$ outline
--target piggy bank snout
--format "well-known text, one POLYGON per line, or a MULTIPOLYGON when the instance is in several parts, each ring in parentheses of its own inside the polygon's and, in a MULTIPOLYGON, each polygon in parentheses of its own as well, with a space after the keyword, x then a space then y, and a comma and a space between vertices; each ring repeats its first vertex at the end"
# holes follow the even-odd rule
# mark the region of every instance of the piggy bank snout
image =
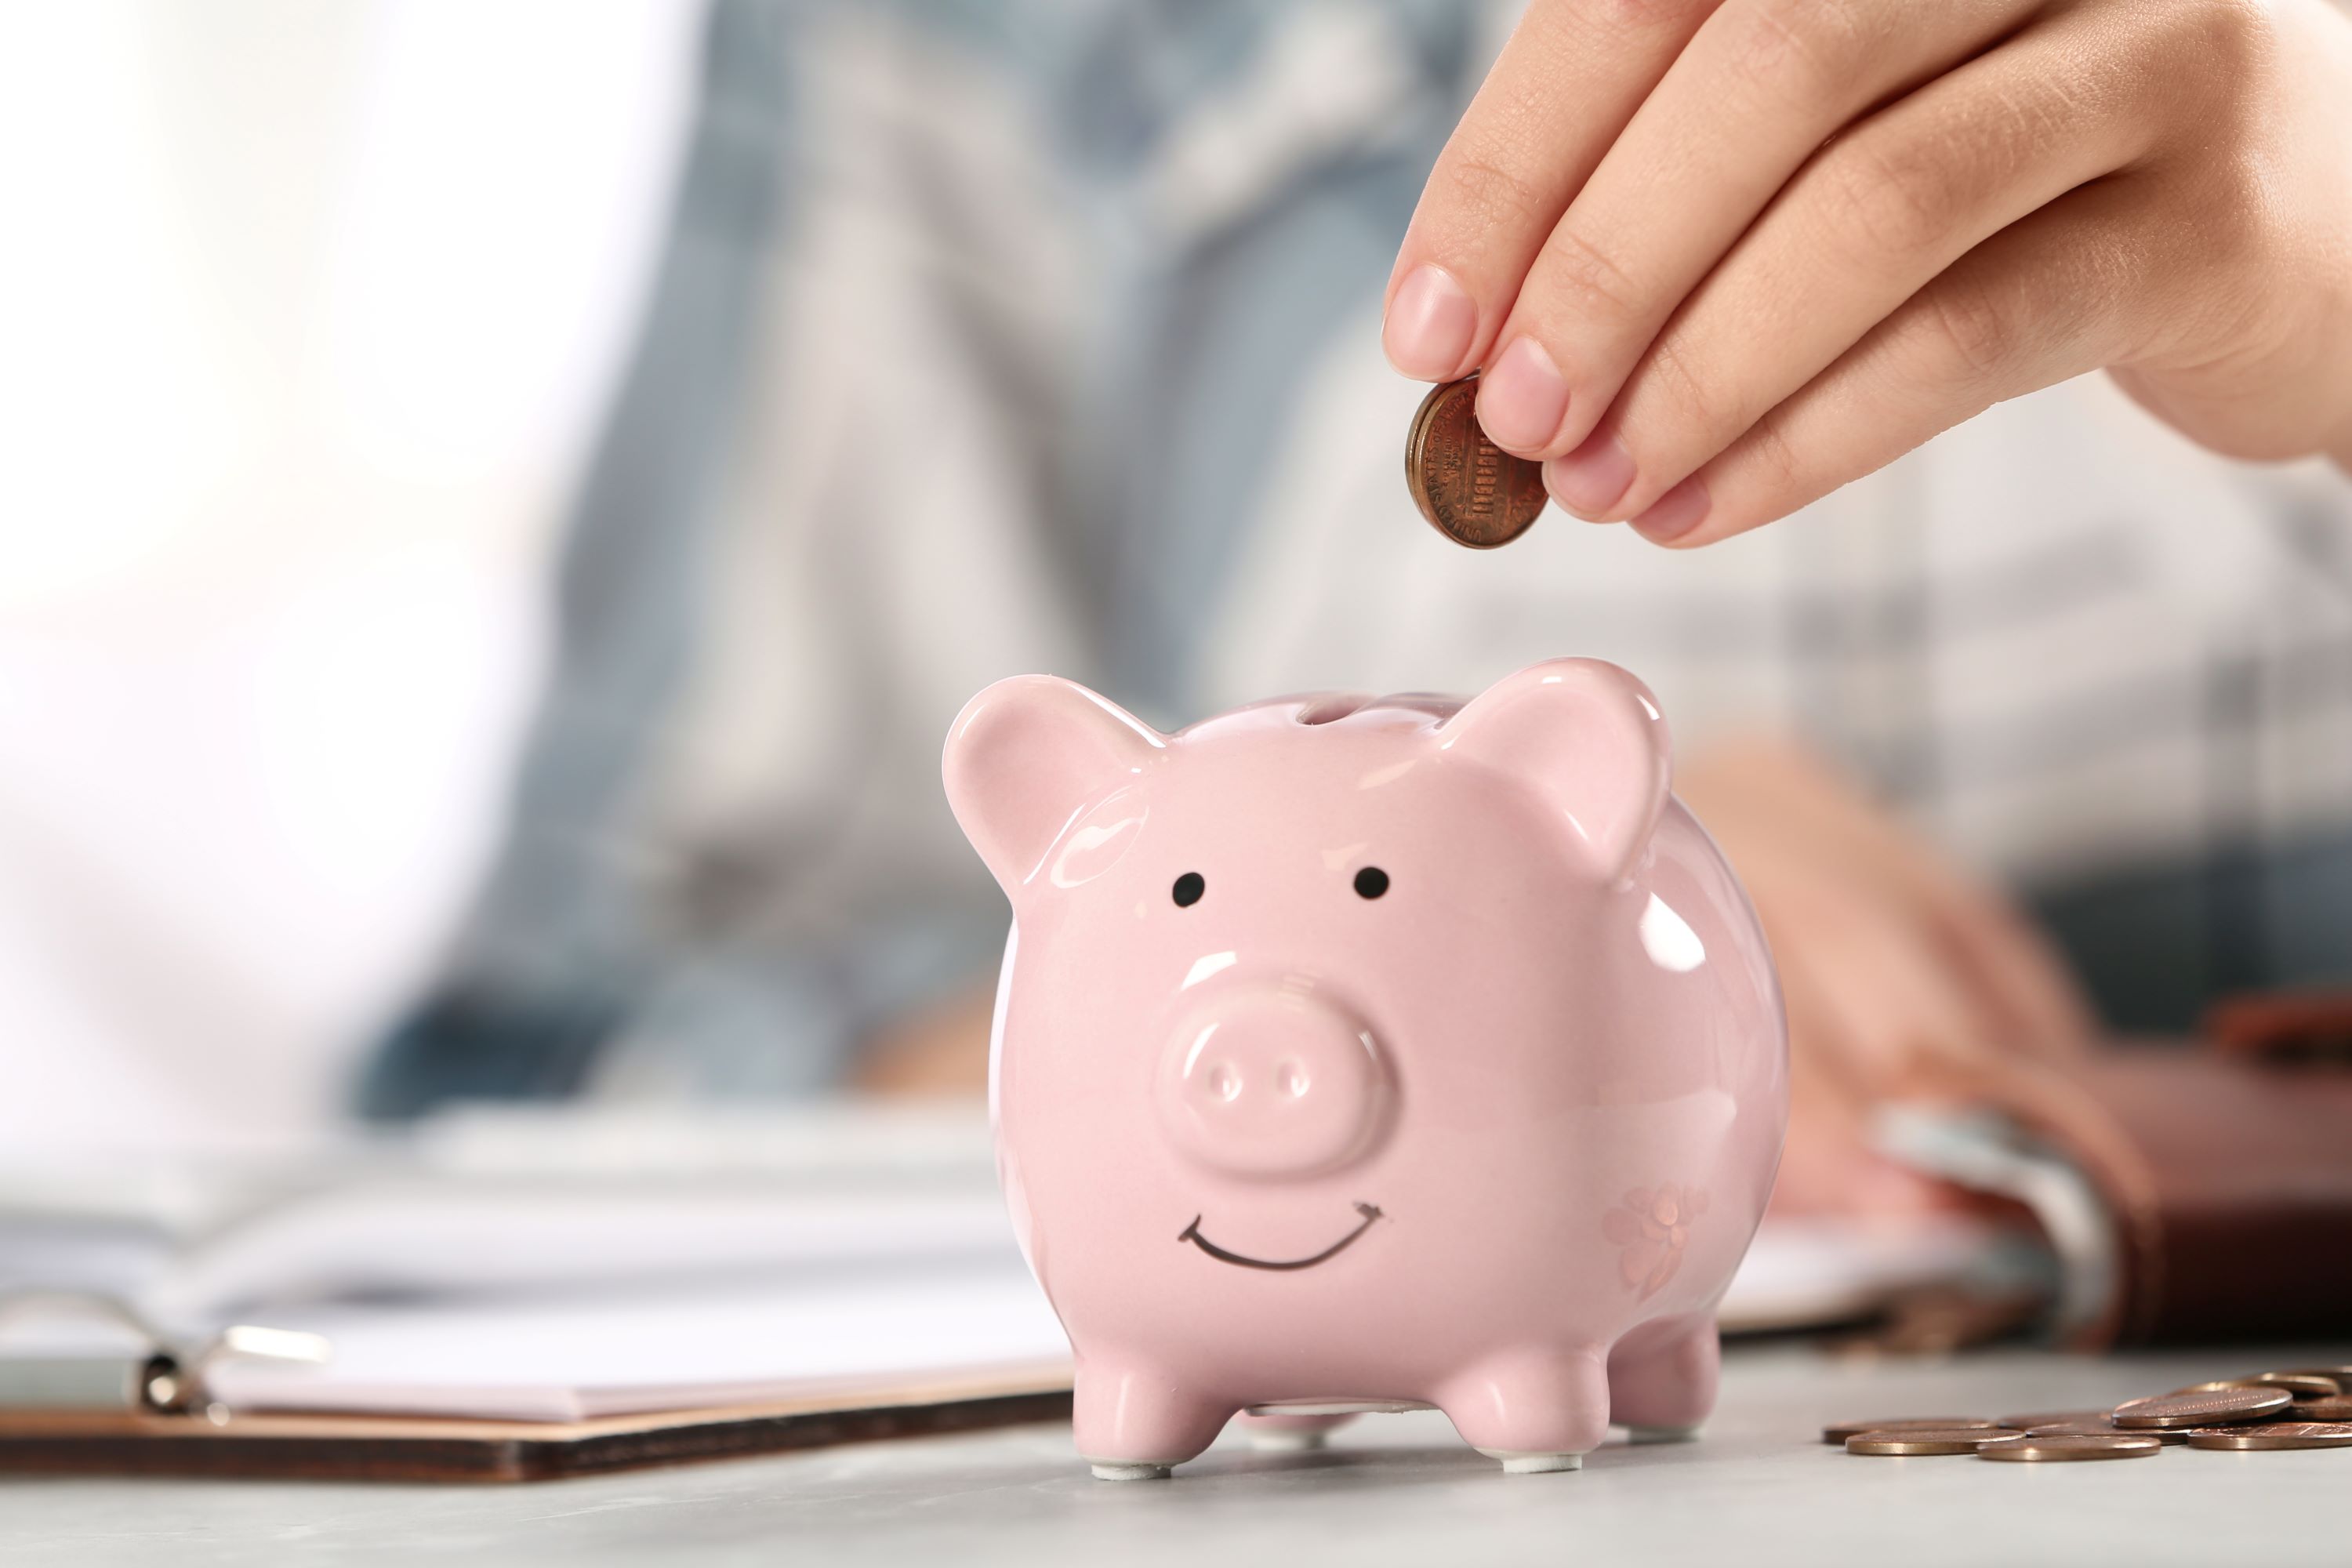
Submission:
POLYGON ((1367 1152, 1388 1109, 1388 1077, 1370 1031, 1345 1013, 1313 998, 1277 993, 1234 997, 1184 1019, 1166 1044, 1157 1085, 1160 1121, 1178 1150, 1199 1163, 1235 1176, 1306 1176, 1335 1169, 1367 1152))

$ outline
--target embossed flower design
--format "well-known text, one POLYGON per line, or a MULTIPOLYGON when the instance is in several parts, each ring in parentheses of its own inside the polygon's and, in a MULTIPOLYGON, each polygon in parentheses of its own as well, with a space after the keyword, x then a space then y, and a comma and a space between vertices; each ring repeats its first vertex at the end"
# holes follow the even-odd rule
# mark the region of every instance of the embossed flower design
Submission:
POLYGON ((1702 1189, 1666 1184, 1655 1189, 1635 1188, 1626 1193, 1620 1205, 1604 1213, 1601 1226, 1606 1238, 1620 1247, 1620 1273, 1627 1286, 1638 1288, 1640 1298, 1646 1300, 1666 1285, 1680 1267, 1691 1226, 1707 1209, 1707 1194, 1702 1189))

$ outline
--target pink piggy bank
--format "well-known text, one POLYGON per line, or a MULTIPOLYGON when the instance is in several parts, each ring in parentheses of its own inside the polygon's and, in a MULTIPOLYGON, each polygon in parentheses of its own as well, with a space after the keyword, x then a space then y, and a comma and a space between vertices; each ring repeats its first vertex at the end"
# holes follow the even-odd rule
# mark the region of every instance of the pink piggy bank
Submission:
POLYGON ((1615 1420, 1642 1436, 1688 1436, 1714 1405, 1720 1352, 1714 1312, 1766 1205, 1785 1131, 1788 1076, 1782 1006, 1761 930, 1724 856, 1671 793, 1668 731, 1645 687, 1612 664, 1570 658, 1528 668, 1473 700, 1328 695, 1258 703, 1163 736, 1079 685, 1045 676, 1005 679, 975 697, 954 723, 944 754, 950 803, 1014 908, 996 1009, 991 1079, 1001 1175, 1022 1246, 1074 1345, 1076 1447, 1106 1479, 1159 1476, 1201 1451, 1243 1410, 1296 1441, 1312 1415, 1432 1405, 1508 1471, 1573 1469, 1615 1420))

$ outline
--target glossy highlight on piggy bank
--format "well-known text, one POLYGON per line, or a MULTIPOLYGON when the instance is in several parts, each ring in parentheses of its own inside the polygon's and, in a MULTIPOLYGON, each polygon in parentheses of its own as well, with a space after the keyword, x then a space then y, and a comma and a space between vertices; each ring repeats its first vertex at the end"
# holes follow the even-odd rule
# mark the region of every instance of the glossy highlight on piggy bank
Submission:
POLYGON ((1762 1215, 1786 1129, 1788 1056, 1779 992, 1756 917, 1720 852, 1671 792, 1668 731, 1645 687, 1612 664, 1565 658, 1530 667, 1472 700, 1328 695, 1261 702, 1163 736, 1086 689, 1052 677, 1013 678, 982 691, 956 720, 944 755, 950 803, 1014 908, 998 998, 991 1077, 1001 1173, 1022 1246, 1073 1342, 1077 1449, 1107 1479, 1153 1477, 1201 1452, 1238 1412, 1296 1441, 1345 1411, 1436 1405, 1467 1442, 1517 1471, 1571 1469, 1616 1421, 1642 1438, 1689 1435, 1713 1408, 1719 1360, 1714 1311, 1762 1215))

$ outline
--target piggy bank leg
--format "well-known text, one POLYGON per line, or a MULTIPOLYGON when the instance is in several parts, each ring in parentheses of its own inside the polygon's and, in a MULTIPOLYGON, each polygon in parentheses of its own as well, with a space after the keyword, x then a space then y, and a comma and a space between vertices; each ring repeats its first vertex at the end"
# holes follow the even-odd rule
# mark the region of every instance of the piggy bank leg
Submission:
POLYGON ((1172 1466, 1193 1458, 1208 1447, 1238 1408, 1237 1402, 1213 1398, 1139 1365, 1088 1361, 1076 1369, 1073 1418, 1076 1447, 1098 1479, 1124 1480, 1165 1478, 1172 1466))
POLYGON ((1672 1325, 1645 1325, 1619 1344, 1609 1359, 1608 1376, 1613 1418, 1628 1426, 1633 1442, 1682 1441, 1694 1436, 1715 1405, 1720 1369, 1719 1335, 1712 1319, 1672 1325), (1644 1335, 1653 1327, 1661 1331, 1644 1335))
POLYGON ((1580 1468, 1582 1455, 1601 1444, 1610 1421, 1610 1390, 1604 1353, 1597 1348, 1524 1350, 1498 1354, 1474 1365, 1447 1384, 1436 1401, 1465 1440, 1483 1453, 1501 1460, 1506 1473, 1534 1473, 1580 1468))
POLYGON ((1258 1415, 1245 1412, 1236 1418, 1236 1426, 1253 1449, 1262 1452, 1298 1452, 1324 1447, 1329 1431, 1355 1418, 1349 1415, 1294 1415, 1276 1413, 1258 1415))

